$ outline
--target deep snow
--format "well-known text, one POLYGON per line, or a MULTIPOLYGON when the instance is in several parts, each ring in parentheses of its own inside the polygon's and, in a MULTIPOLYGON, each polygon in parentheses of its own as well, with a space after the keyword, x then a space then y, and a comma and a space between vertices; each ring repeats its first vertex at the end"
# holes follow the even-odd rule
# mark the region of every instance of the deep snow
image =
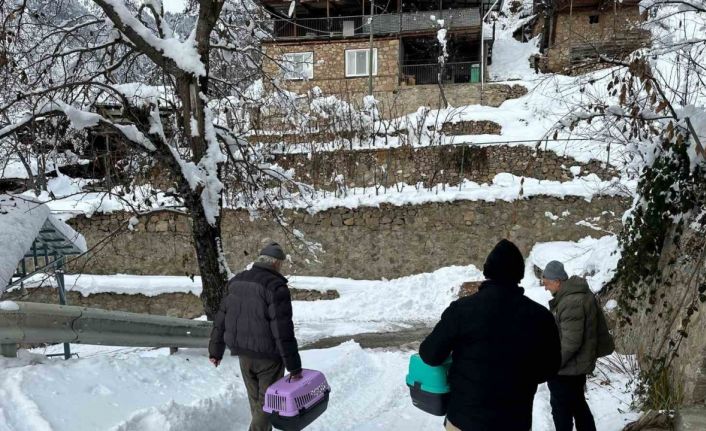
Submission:
MULTIPOLYGON (((146 351, 140 350, 68 361, 43 359, 25 354, 18 360, 0 360, 0 431, 198 431, 247 430, 249 415, 244 387, 241 381, 237 360, 228 356, 217 370, 209 363, 203 350, 186 350, 170 357, 165 349, 146 351)), ((442 428, 440 418, 428 415, 413 407, 404 380, 410 351, 363 350, 357 344, 350 342, 334 348, 302 352, 304 366, 319 369, 325 373, 333 389, 328 411, 308 429, 312 431, 433 430, 442 428)), ((635 414, 629 412, 630 396, 627 376, 601 366, 600 377, 592 378, 588 385, 589 400, 600 431, 619 431, 627 419, 634 419, 635 414)), ((533 431, 552 431, 547 388, 542 384, 535 400, 533 431)))

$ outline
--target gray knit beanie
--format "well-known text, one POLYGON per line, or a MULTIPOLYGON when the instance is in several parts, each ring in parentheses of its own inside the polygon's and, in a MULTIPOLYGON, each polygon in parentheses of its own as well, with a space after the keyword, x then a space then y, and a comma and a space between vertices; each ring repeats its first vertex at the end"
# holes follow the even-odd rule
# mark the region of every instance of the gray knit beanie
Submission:
POLYGON ((546 266, 544 270, 542 275, 544 279, 551 280, 559 280, 563 281, 569 278, 566 272, 562 263, 558 261, 550 261, 546 266))
POLYGON ((279 244, 275 242, 271 242, 262 249, 259 254, 265 256, 269 256, 276 259, 281 260, 286 260, 286 255, 283 249, 279 244))

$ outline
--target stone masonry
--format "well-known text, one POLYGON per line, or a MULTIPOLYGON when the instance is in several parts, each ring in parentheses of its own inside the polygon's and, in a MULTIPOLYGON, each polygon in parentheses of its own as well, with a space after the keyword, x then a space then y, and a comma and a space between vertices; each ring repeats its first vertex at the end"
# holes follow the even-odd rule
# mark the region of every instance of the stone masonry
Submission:
POLYGON ((615 11, 611 8, 604 10, 575 10, 570 14, 566 11, 556 15, 554 40, 551 47, 547 50, 546 61, 546 72, 566 72, 572 65, 571 56, 572 50, 586 50, 575 54, 585 58, 597 49, 603 54, 619 57, 624 54, 628 54, 646 43, 649 39, 649 33, 639 29, 640 24, 643 20, 637 5, 629 7, 620 7, 615 11))
MULTIPOLYGON (((204 315, 203 304, 198 296, 188 293, 165 293, 154 296, 147 296, 140 294, 97 293, 85 296, 75 291, 71 291, 71 286, 67 286, 67 303, 71 305, 117 311, 123 311, 194 319, 204 315)), ((58 299, 56 288, 41 287, 21 290, 15 290, 6 293, 1 297, 5 300, 21 301, 56 304, 58 299)), ((293 300, 308 301, 337 299, 339 295, 337 291, 333 290, 322 292, 314 290, 300 289, 290 286, 290 290, 293 300)))
MULTIPOLYGON (((481 266, 487 253, 499 239, 506 237, 516 241, 525 254, 537 242, 556 240, 577 240, 586 236, 601 236, 606 233, 575 224, 587 219, 606 231, 617 232, 621 226, 620 218, 629 205, 629 199, 601 197, 588 202, 579 198, 533 197, 513 202, 462 201, 408 206, 361 207, 357 209, 337 208, 313 214, 302 211, 285 211, 290 228, 302 231, 308 240, 320 243, 325 252, 318 254, 318 261, 297 251, 297 247, 288 242, 276 221, 260 219, 253 221, 245 211, 226 211, 222 222, 224 245, 230 266, 235 271, 245 267, 259 250, 265 237, 287 244, 294 262, 286 269, 286 273, 366 279, 394 278, 422 272, 433 271, 444 266, 473 264, 481 266), (557 215, 570 213, 555 220, 547 217, 547 212, 557 215)), ((189 220, 185 216, 165 211, 141 217, 135 233, 123 229, 130 214, 96 215, 92 218, 78 217, 69 222, 86 237, 89 247, 99 242, 110 232, 119 231, 112 240, 96 250, 90 258, 72 265, 70 271, 100 274, 120 273, 162 275, 185 275, 198 273, 190 234, 189 220)))
POLYGON ((320 189, 337 190, 340 186, 335 182, 336 175, 343 175, 346 187, 372 187, 376 185, 391 185, 401 182, 412 184, 422 183, 426 186, 440 184, 457 185, 461 178, 479 183, 490 183, 498 173, 509 173, 543 180, 566 181, 573 177, 569 168, 576 165, 582 167, 581 175, 593 173, 604 179, 609 179, 618 174, 611 168, 604 168, 600 162, 592 161, 587 164, 580 164, 571 158, 562 157, 551 151, 536 151, 531 147, 487 146, 458 146, 449 145, 418 148, 400 147, 402 148, 325 152, 308 154, 280 155, 274 161, 284 169, 293 169, 296 179, 320 189))
MULTIPOLYGON (((291 44, 264 44, 265 58, 263 65, 264 72, 269 76, 277 76, 280 72, 280 65, 276 62, 284 53, 313 52, 313 78, 307 81, 297 80, 286 81, 285 85, 288 90, 301 94, 305 93, 310 89, 317 86, 326 93, 331 94, 363 93, 367 91, 368 77, 355 77, 347 78, 345 72, 345 51, 351 49, 364 49, 369 48, 369 42, 365 40, 344 40, 336 42, 325 41, 291 44)), ((377 91, 391 91, 397 87, 398 77, 398 63, 399 41, 395 39, 376 39, 373 45, 377 50, 377 74, 374 78, 374 86, 377 91)))

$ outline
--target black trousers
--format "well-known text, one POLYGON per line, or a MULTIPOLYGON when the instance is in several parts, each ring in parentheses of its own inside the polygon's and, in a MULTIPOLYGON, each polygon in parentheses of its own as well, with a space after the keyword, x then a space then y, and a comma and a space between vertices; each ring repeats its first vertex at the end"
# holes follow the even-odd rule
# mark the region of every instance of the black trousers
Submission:
POLYGON ((559 375, 548 381, 548 387, 550 391, 550 400, 556 431, 572 431, 575 422, 577 431, 596 431, 594 419, 585 398, 584 391, 586 380, 586 375, 572 376, 563 376, 559 375))
POLYGON ((285 368, 281 360, 260 359, 250 358, 241 355, 239 358, 241 373, 244 380, 248 395, 252 418, 249 431, 271 431, 272 429, 268 416, 264 413, 263 408, 266 392, 269 386, 273 384, 283 376, 285 368))

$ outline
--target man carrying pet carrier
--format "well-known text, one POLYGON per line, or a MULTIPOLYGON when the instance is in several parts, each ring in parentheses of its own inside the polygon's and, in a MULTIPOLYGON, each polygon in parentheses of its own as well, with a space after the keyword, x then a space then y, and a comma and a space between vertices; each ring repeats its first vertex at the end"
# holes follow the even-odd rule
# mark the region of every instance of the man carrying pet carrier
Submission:
POLYGON ((483 272, 486 278, 476 294, 454 301, 443 313, 440 321, 420 346, 420 356, 428 365, 439 366, 451 355, 452 362, 448 377, 450 392, 446 421, 446 431, 527 431, 531 430, 533 400, 538 386, 556 374, 561 358, 559 334, 552 314, 544 307, 525 296, 524 291, 518 284, 524 275, 524 260, 518 248, 509 240, 501 240, 486 259, 483 272))
POLYGON ((221 361, 227 345, 233 355, 239 356, 240 368, 248 394, 252 418, 249 431, 272 431, 267 415, 262 410, 267 388, 283 376, 285 366, 294 380, 301 378, 301 362, 293 327, 291 298, 286 279, 279 273, 286 256, 281 246, 272 242, 263 248, 252 268, 238 274, 231 279, 227 286, 228 291, 215 318, 209 346, 210 360, 217 368, 221 361))
POLYGON ((585 279, 576 276, 569 278, 561 262, 553 261, 547 264, 542 276, 544 286, 554 297, 550 302, 550 309, 554 315, 560 330, 562 361, 558 375, 549 380, 550 400, 556 431, 572 431, 575 423, 577 431, 597 431, 594 419, 585 398, 586 375, 592 373, 596 365, 597 358, 612 353, 614 349, 614 343, 603 314, 594 295, 591 291, 585 279))

